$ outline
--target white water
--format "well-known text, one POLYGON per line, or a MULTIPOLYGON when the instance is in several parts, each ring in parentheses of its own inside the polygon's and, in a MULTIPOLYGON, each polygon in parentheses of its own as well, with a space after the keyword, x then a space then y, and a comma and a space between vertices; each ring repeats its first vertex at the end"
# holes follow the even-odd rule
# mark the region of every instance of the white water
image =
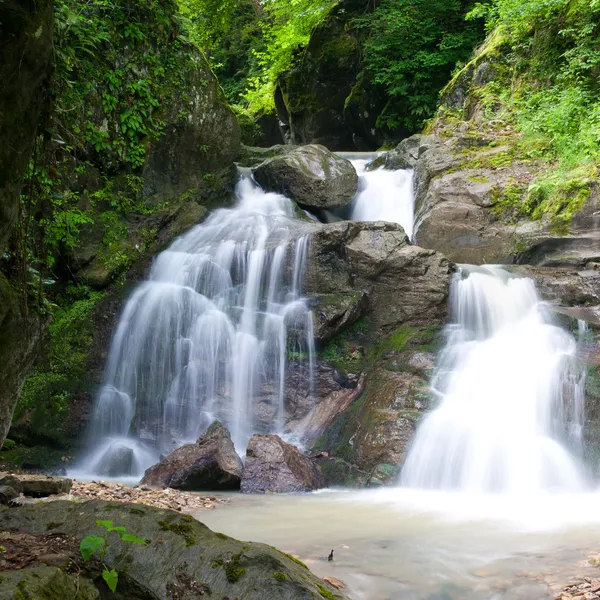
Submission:
POLYGON ((414 203, 413 174, 412 170, 398 170, 392 171, 381 168, 368 172, 365 167, 371 161, 363 159, 356 159, 351 161, 360 177, 359 190, 353 202, 350 219, 358 221, 385 221, 400 224, 411 241, 414 233, 414 203))
POLYGON ((500 267, 464 267, 453 282, 451 293, 451 310, 453 324, 449 326, 447 343, 439 358, 431 386, 439 405, 422 421, 402 472, 402 486, 483 493, 500 492, 525 496, 543 491, 577 492, 584 489, 585 481, 576 456, 581 451, 584 391, 584 371, 576 357, 577 344, 573 336, 552 322, 552 314, 538 296, 532 279, 512 277, 500 267))
POLYGON ((307 355, 308 380, 312 381, 314 354, 312 314, 301 294, 309 241, 299 230, 299 222, 293 218, 292 202, 281 195, 263 192, 246 178, 237 185, 238 204, 232 209, 219 209, 157 257, 147 281, 140 285, 127 302, 111 346, 104 385, 97 398, 91 431, 91 452, 84 462, 83 471, 103 474, 117 449, 133 449, 134 467, 114 465, 113 476, 139 476, 164 453, 185 442, 194 442, 215 417, 227 424, 237 449, 243 455, 249 436, 256 431, 282 432, 285 416, 284 397, 287 356, 289 352, 307 355))

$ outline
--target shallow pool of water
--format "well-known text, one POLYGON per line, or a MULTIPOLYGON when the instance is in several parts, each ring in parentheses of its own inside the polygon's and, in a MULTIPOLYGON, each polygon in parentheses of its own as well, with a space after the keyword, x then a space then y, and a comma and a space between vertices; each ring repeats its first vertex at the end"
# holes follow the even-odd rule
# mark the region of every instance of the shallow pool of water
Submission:
POLYGON ((196 517, 213 529, 239 539, 269 543, 302 559, 319 577, 332 576, 344 581, 352 598, 370 600, 539 600, 552 599, 573 575, 600 577, 600 569, 587 564, 587 557, 600 551, 600 494, 517 496, 488 496, 416 491, 397 488, 367 491, 326 491, 307 495, 233 496, 229 504, 219 510, 198 513, 196 517), (334 552, 334 561, 326 561, 331 548, 334 552))

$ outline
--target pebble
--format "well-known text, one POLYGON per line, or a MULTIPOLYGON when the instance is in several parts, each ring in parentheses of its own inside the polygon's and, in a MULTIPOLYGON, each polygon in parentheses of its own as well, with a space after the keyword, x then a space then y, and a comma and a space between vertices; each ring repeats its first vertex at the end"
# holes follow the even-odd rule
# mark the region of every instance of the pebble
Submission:
POLYGON ((170 488, 160 489, 155 489, 144 485, 131 488, 124 485, 101 481, 84 482, 74 481, 69 496, 73 498, 81 498, 96 499, 119 502, 141 504, 188 513, 200 510, 213 509, 227 502, 227 498, 218 498, 214 496, 203 496, 199 494, 179 491, 170 488))
POLYGON ((562 588, 562 590, 555 596, 555 600, 600 600, 600 578, 585 577, 576 582, 573 582, 562 588))

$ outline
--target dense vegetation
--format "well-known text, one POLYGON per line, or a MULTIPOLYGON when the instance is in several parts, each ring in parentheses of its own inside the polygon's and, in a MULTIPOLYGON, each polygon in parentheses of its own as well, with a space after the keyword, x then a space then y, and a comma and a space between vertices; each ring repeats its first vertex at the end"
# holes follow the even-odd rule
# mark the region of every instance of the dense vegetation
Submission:
POLYGON ((336 7, 336 19, 347 13, 349 27, 363 42, 362 52, 364 59, 361 72, 355 73, 356 83, 367 77, 390 100, 380 118, 381 126, 393 129, 399 127, 415 132, 435 112, 439 92, 456 66, 467 60, 476 44, 483 37, 480 20, 465 21, 465 16, 473 4, 472 0, 385 0, 374 2, 345 2, 341 0, 266 0, 262 2, 247 0, 216 3, 211 0, 179 0, 182 11, 189 19, 194 38, 207 53, 231 103, 236 104, 240 113, 246 111, 255 116, 275 111, 274 92, 280 77, 303 59, 303 53, 316 29, 324 24, 336 7))
POLYGON ((565 231, 572 216, 589 195, 600 158, 600 104, 598 100, 600 65, 600 4, 595 0, 531 0, 524 2, 513 0, 493 0, 492 2, 476 4, 469 17, 485 17, 489 36, 485 45, 474 60, 449 86, 449 90, 461 85, 461 78, 470 67, 485 63, 491 65, 491 80, 482 86, 476 86, 469 92, 484 107, 484 123, 511 145, 511 157, 532 161, 531 171, 539 174, 525 190, 519 188, 505 200, 515 211, 516 216, 540 217, 546 214, 553 218, 559 231, 565 231), (520 135, 515 136, 510 133, 515 128, 520 135))

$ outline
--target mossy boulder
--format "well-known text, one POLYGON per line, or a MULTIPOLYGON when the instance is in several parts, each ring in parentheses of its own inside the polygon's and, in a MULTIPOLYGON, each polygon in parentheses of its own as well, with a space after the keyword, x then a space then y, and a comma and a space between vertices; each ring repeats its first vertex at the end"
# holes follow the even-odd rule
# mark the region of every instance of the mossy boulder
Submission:
POLYGON ((88 535, 102 536, 110 542, 102 561, 105 566, 118 572, 117 593, 109 596, 119 600, 147 600, 202 597, 287 600, 322 600, 325 592, 331 598, 343 600, 346 596, 315 576, 301 563, 267 545, 240 541, 212 531, 190 516, 146 506, 94 501, 79 503, 56 501, 0 512, 1 543, 7 546, 7 551, 0 559, 0 588, 3 598, 17 599, 22 588, 28 589, 33 599, 47 600, 42 583, 46 585, 46 590, 56 590, 56 597, 86 600, 108 597, 109 591, 101 577, 102 563, 94 558, 84 563, 79 553, 79 540, 88 535), (147 543, 141 544, 122 541, 115 532, 111 533, 97 523, 98 519, 111 521, 147 543), (22 571, 12 571, 7 560, 21 561, 27 568, 22 571), (79 578, 82 582, 77 596, 75 584, 79 578), (27 537, 28 550, 23 548, 23 537, 27 537), (54 542, 59 539, 63 540, 58 549, 54 542), (43 553, 35 552, 38 546, 44 549, 43 553), (274 573, 286 575, 275 577, 274 573))
POLYGON ((266 190, 284 194, 302 206, 319 209, 342 207, 350 203, 356 193, 358 186, 358 176, 351 162, 337 156, 321 145, 308 145, 295 148, 278 156, 266 160, 252 170, 257 182, 266 190))

